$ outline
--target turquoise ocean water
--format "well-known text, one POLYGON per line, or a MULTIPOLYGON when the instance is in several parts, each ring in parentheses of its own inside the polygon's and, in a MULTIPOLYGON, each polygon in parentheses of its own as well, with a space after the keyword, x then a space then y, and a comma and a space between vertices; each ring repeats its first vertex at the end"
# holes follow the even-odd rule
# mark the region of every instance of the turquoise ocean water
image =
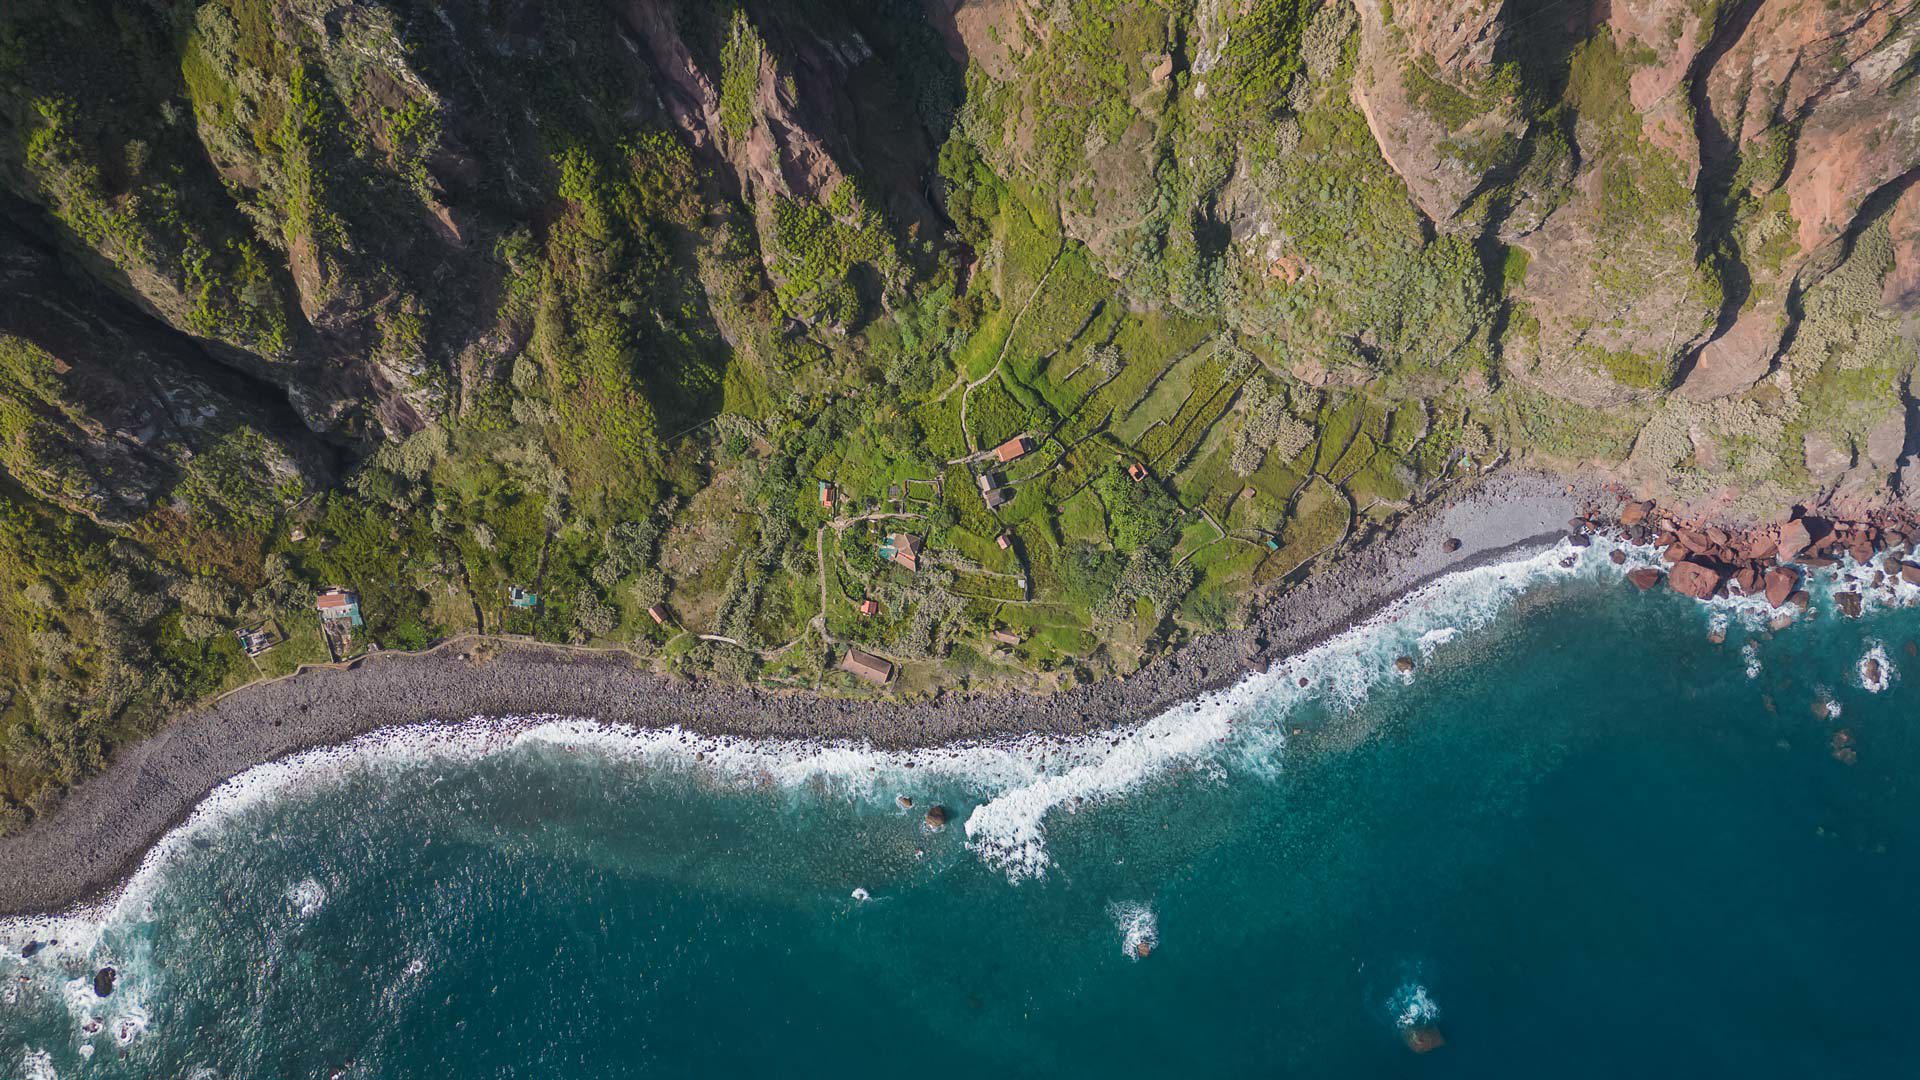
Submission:
POLYGON ((85 916, 0 924, 0 1077, 570 1077, 901 1074, 1090 1076, 1825 1077, 1911 1075, 1920 953, 1920 658, 1920 610, 1885 605, 1857 622, 1836 617, 1822 597, 1812 618, 1773 632, 1755 610, 1634 592, 1596 549, 1569 571, 1558 552, 1445 580, 1369 625, 1225 694, 1104 738, 903 756, 845 747, 752 746, 558 720, 504 734, 486 724, 384 736, 241 777, 168 841, 114 906, 85 916), (1435 1024, 1448 1044, 1418 1056, 1403 1041, 1407 1023, 1435 1024), (108 998, 92 989, 101 964, 119 972, 108 998), (935 802, 953 811, 942 832, 921 820, 935 802), (1858 760, 1836 760, 1834 736, 1843 729, 1858 760), (1889 685, 1866 685, 1869 656, 1889 685))

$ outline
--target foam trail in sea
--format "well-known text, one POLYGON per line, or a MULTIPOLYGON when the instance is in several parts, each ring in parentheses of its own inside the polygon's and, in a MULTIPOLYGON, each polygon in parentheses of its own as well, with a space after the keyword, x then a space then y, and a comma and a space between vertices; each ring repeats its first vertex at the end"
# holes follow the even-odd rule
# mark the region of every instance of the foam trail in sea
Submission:
MULTIPOLYGON (((1531 586, 1580 574, 1616 574, 1600 544, 1582 551, 1562 543, 1525 558, 1453 572, 1403 597, 1368 621, 1237 683, 1119 732, 1071 737, 1025 737, 905 751, 880 750, 863 741, 756 740, 705 735, 678 728, 643 729, 568 716, 479 717, 463 723, 422 724, 389 729, 252 768, 217 787, 180 825, 152 848, 123 887, 103 901, 56 915, 0 920, 0 947, 15 957, 33 941, 45 946, 31 962, 52 966, 101 957, 104 929, 152 919, 151 896, 169 861, 198 835, 220 829, 269 800, 325 789, 346 773, 438 767, 510 752, 575 750, 669 768, 694 770, 743 787, 777 787, 872 802, 887 807, 908 782, 955 784, 980 799, 964 822, 968 846, 1014 882, 1047 872, 1046 820, 1054 810, 1123 794, 1178 767, 1277 769, 1288 711, 1309 700, 1352 709, 1391 673, 1398 655, 1428 655, 1456 635, 1489 623, 1513 596, 1531 586)), ((310 913, 327 898, 318 883, 301 881, 289 886, 289 906, 310 913)), ((142 972, 136 959, 121 974, 124 985, 139 986, 142 972)))
POLYGON ((1107 909, 1120 936, 1122 953, 1131 961, 1146 958, 1158 946, 1157 917, 1152 907, 1138 902, 1112 902, 1107 909))

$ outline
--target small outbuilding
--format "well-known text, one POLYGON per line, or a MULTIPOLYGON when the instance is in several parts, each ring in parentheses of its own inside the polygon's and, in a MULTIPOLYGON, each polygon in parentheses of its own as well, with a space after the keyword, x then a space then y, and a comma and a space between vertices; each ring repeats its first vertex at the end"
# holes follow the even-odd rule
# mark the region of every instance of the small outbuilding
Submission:
POLYGON ((859 607, 859 611, 862 616, 867 618, 871 618, 878 614, 880 607, 874 599, 869 598, 862 601, 859 607))
POLYGON ((832 509, 835 504, 838 495, 836 486, 829 482, 822 481, 819 485, 819 498, 821 506, 826 509, 832 509))
POLYGON ((647 613, 657 625, 665 626, 669 619, 669 613, 663 604, 654 604, 647 609, 647 613))
POLYGON ((994 641, 1011 646, 1020 644, 1022 640, 1021 636, 1011 631, 1003 629, 997 629, 991 632, 990 636, 994 641))
POLYGON ((856 648, 849 648, 839 665, 840 668, 877 685, 885 685, 891 678, 893 667, 890 661, 856 648))
POLYGON ((1136 483, 1140 482, 1146 478, 1148 473, 1145 467, 1139 462, 1134 462, 1128 466, 1127 473, 1130 478, 1136 483))
POLYGON ((989 509, 995 509, 1011 501, 1014 497, 1014 492, 1012 488, 1003 487, 994 489, 985 493, 984 498, 985 505, 989 509))
POLYGON ((235 636, 242 648, 249 657, 256 657, 268 651, 280 643, 281 639, 272 623, 264 623, 253 627, 234 631, 235 636))
POLYGON ((1011 537, 1009 533, 1003 531, 995 537, 995 542, 997 547, 1002 550, 1008 550, 1011 546, 1011 537))
POLYGON ((525 609, 533 609, 538 607, 540 602, 538 595, 525 587, 518 585, 511 585, 508 590, 508 598, 511 607, 525 609))

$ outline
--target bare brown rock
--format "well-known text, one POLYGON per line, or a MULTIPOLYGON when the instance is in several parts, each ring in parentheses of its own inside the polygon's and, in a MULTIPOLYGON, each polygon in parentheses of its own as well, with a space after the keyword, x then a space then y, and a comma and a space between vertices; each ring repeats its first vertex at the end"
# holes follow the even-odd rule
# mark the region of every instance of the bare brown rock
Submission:
POLYGON ((1675 564, 1669 572, 1669 586, 1677 592, 1701 600, 1710 598, 1721 584, 1722 576, 1719 571, 1702 563, 1690 560, 1683 560, 1675 564))
POLYGON ((1422 1024, 1403 1028, 1403 1040, 1409 1049, 1417 1054, 1426 1054, 1444 1046, 1446 1041, 1443 1034, 1436 1024, 1422 1024))
POLYGON ((1642 567, 1628 573, 1627 578, 1636 588, 1643 592, 1651 589, 1661 582, 1663 575, 1658 569, 1642 567))
POLYGON ((1777 567, 1768 571, 1765 577, 1765 594, 1769 604, 1775 608, 1783 607, 1794 594, 1799 585, 1799 574, 1789 567, 1777 567))
POLYGON ((1777 539, 1777 555, 1783 561, 1791 561, 1799 557, 1812 542, 1811 533, 1805 519, 1795 519, 1781 526, 1777 539))

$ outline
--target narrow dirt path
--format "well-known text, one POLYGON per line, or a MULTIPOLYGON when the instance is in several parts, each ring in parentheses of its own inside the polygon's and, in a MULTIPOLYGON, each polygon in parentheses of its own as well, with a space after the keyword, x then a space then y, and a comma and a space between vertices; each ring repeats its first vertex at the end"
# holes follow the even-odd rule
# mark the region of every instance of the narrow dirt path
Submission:
POLYGON ((967 410, 972 390, 997 375, 1016 334, 1021 321, 1031 308, 1043 290, 1051 274, 1064 252, 1064 238, 1062 238, 1043 273, 1019 310, 1010 321, 1006 335, 991 367, 980 379, 967 383, 962 393, 960 415, 959 420, 965 445, 970 454, 979 452, 967 423, 967 410))
POLYGON ((825 644, 830 645, 834 643, 827 629, 828 586, 827 581, 827 566, 824 553, 824 541, 826 526, 821 526, 816 531, 816 551, 819 576, 819 612, 811 621, 818 630, 825 644))

